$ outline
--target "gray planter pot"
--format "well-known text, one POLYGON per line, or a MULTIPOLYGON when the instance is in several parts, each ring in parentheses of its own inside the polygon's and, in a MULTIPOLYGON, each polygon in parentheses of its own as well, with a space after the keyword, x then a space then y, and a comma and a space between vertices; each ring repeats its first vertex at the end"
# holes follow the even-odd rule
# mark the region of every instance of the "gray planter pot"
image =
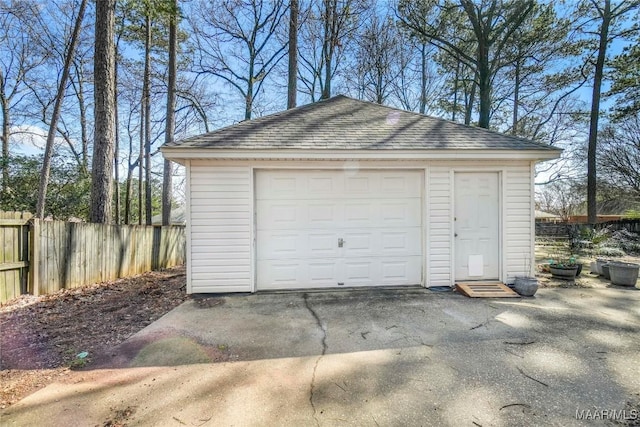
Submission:
POLYGON ((529 297, 534 296, 538 289, 538 283, 537 278, 533 277, 516 277, 513 288, 519 295, 529 297))
POLYGON ((602 271, 602 275, 606 280, 610 280, 611 279, 610 274, 610 263, 607 263, 603 264, 601 269, 602 271))
POLYGON ((612 284, 623 286, 635 286, 639 275, 640 265, 632 263, 615 262, 611 262, 609 265, 609 270, 612 284))
POLYGON ((609 262, 609 260, 600 258, 596 260, 596 267, 598 275, 603 275, 602 266, 607 263, 609 262))
POLYGON ((562 279, 567 280, 574 280, 579 266, 561 267, 550 265, 550 271, 553 277, 562 279))

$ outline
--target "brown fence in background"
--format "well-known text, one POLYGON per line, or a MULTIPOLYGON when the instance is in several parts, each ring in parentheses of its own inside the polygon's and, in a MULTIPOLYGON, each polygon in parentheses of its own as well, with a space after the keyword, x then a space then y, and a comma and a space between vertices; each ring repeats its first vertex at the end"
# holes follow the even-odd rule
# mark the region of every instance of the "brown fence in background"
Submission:
MULTIPOLYGON (((536 222, 535 226, 536 236, 557 237, 566 237, 572 233, 578 232, 582 229, 589 227, 587 224, 567 223, 566 222, 556 223, 536 222)), ((628 220, 618 220, 598 223, 593 226, 597 229, 607 228, 611 231, 626 230, 635 233, 640 233, 640 220, 636 219, 630 219, 628 220)))
POLYGON ((108 225, 29 219, 30 214, 0 213, 0 243, 4 249, 0 261, 0 303, 26 293, 39 295, 134 275, 153 270, 183 264, 185 260, 185 229, 181 226, 168 226, 108 225), (15 218, 2 218, 11 216, 15 218))

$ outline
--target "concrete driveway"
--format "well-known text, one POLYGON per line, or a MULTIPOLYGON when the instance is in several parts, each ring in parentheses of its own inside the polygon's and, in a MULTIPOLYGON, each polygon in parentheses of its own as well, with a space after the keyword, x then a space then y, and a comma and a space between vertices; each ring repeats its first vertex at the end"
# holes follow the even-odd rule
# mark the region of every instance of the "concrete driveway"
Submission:
POLYGON ((267 294, 198 298, 185 303, 134 336, 99 361, 100 368, 76 373, 67 383, 51 385, 4 411, 0 425, 137 425, 196 426, 289 425, 294 426, 365 425, 378 426, 409 425, 493 426, 510 425, 609 425, 616 420, 629 425, 640 425, 640 290, 619 288, 597 289, 554 289, 541 289, 534 299, 470 299, 460 295, 416 289, 267 294))

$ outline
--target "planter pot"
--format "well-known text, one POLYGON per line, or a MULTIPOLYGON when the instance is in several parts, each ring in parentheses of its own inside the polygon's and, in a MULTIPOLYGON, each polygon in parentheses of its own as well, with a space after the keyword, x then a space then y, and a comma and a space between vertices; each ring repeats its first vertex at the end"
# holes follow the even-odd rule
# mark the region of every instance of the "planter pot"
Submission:
POLYGON ((635 286, 639 275, 640 265, 632 263, 615 262, 611 262, 609 265, 609 270, 612 284, 623 286, 635 286))
POLYGON ((590 273, 595 274, 599 274, 598 271, 597 266, 597 262, 594 261, 590 263, 590 273))
POLYGON ((607 263, 602 265, 602 275, 606 280, 610 280, 611 279, 610 274, 610 263, 607 263))
POLYGON ((576 264, 578 268, 576 273, 576 277, 580 276, 581 273, 583 268, 583 264, 581 263, 577 263, 579 264, 576 264))
POLYGON ((513 288, 520 295, 529 297, 534 295, 537 291, 538 287, 538 283, 537 278, 533 277, 516 277, 513 288))
POLYGON ((606 259, 597 259, 596 262, 596 267, 598 275, 603 275, 602 266, 610 261, 606 259))
POLYGON ((550 271, 553 277, 562 279, 567 280, 574 280, 578 269, 578 265, 567 267, 562 267, 550 265, 550 271))

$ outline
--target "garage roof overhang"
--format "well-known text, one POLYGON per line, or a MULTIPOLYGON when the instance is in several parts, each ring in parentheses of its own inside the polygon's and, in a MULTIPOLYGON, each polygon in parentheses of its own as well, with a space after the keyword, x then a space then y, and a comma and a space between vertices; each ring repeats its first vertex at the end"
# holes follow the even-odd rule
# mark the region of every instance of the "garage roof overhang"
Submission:
POLYGON ((392 160, 397 161, 410 160, 519 160, 542 161, 560 158, 561 150, 514 150, 466 149, 395 150, 334 150, 308 149, 304 150, 288 149, 234 149, 188 148, 165 146, 160 149, 166 159, 182 164, 189 160, 295 160, 299 161, 346 160, 392 160))

